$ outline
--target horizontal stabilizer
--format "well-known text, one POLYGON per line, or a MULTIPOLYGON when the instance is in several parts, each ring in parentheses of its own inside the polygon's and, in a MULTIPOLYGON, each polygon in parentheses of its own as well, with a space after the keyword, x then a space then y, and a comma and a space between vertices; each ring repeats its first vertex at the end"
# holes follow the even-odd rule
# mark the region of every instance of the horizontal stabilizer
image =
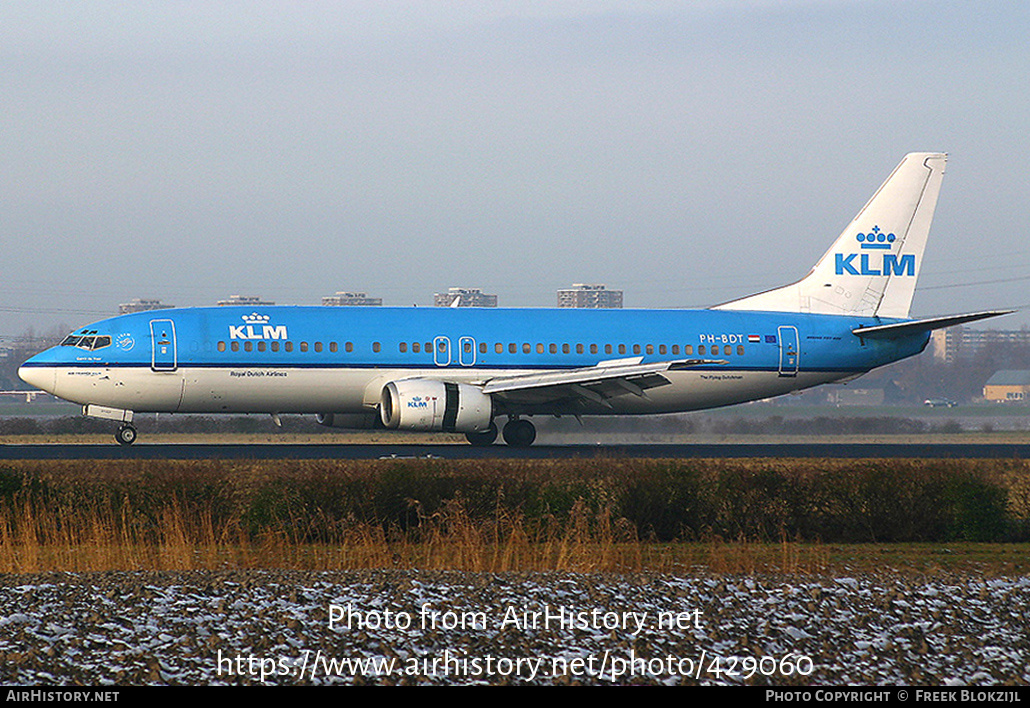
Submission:
POLYGON ((851 331, 854 335, 865 338, 882 339, 894 339, 934 330, 1008 314, 1013 313, 1013 309, 1003 311, 988 311, 932 318, 891 324, 857 328, 851 331))

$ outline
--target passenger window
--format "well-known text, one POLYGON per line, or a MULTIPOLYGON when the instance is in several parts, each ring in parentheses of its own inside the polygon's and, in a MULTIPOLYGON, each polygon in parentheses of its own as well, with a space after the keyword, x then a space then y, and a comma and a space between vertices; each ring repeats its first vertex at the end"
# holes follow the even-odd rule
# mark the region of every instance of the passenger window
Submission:
POLYGON ((239 343, 235 341, 234 340, 231 344, 231 349, 234 353, 239 351, 239 343))
POLYGON ((472 353, 472 346, 471 342, 466 340, 463 344, 463 352, 466 353, 472 353))
POLYGON ((543 354, 545 350, 543 345, 542 343, 538 343, 536 347, 536 350, 538 354, 543 354))
POLYGON ((565 343, 562 346, 562 353, 565 354, 569 354, 570 352, 570 348, 569 344, 565 343))
POLYGON ((381 345, 379 341, 372 343, 372 349, 374 353, 379 353, 381 349, 381 345))
POLYGON ((257 346, 258 352, 262 352, 266 351, 266 342, 262 341, 259 341, 257 346))
POLYGON ((331 342, 329 346, 329 349, 331 353, 336 353, 338 350, 338 344, 335 342, 331 342))
POLYGON ((271 351, 274 352, 278 352, 280 348, 280 345, 278 341, 272 341, 270 347, 271 345, 271 351))
POLYGON ((598 348, 597 344, 591 344, 590 347, 590 353, 593 354, 597 354, 598 352, 598 348))
POLYGON ((226 351, 226 343, 223 341, 219 341, 217 345, 217 351, 222 352, 226 351))
POLYGON ((432 353, 433 351, 433 346, 432 342, 426 342, 424 347, 424 351, 427 353, 432 353))
POLYGON ((678 355, 679 353, 679 345, 672 345, 672 352, 670 352, 674 355, 678 355))
POLYGON ((549 346, 549 353, 554 354, 558 353, 557 352, 557 345, 553 343, 552 342, 549 346))
POLYGON ((484 341, 479 344, 479 350, 480 354, 486 354, 487 352, 487 345, 484 341))
POLYGON ((737 354, 741 356, 744 355, 745 349, 743 345, 738 345, 737 348, 737 354))
POLYGON ((524 354, 528 354, 531 353, 531 345, 528 343, 523 343, 523 348, 522 346, 523 352, 524 354))
POLYGON ((495 352, 499 354, 502 354, 504 350, 504 346, 503 343, 496 343, 495 346, 495 352))
POLYGON ((399 345, 399 350, 402 354, 407 352, 407 343, 403 342, 402 341, 399 345))
POLYGON ((315 352, 321 353, 323 350, 323 343, 321 342, 317 342, 314 344, 314 348, 315 352))
POLYGON ((724 355, 728 356, 733 354, 732 353, 732 346, 730 345, 725 345, 724 348, 724 355))
POLYGON ((510 343, 509 346, 509 353, 513 354, 517 353, 517 348, 515 343, 510 343))
POLYGON ((621 354, 625 354, 626 352, 626 345, 624 344, 619 344, 618 347, 618 353, 621 354))
POLYGON ((288 341, 284 343, 284 348, 286 352, 292 352, 293 350, 293 343, 289 341, 288 341))
POLYGON ((605 344, 604 349, 605 354, 611 354, 612 352, 612 345, 610 344, 605 344))
POLYGON ((698 348, 698 354, 701 355, 705 355, 706 351, 705 345, 699 345, 698 348))
POLYGON ((345 343, 345 351, 349 353, 353 352, 353 347, 354 347, 353 343, 349 341, 345 343))
POLYGON ((633 347, 633 353, 637 355, 641 354, 641 346, 638 344, 634 344, 633 347))
POLYGON ((693 353, 693 346, 691 345, 685 345, 684 349, 684 353, 687 355, 692 355, 693 353))
POLYGON ((576 345, 576 353, 579 354, 583 354, 584 352, 584 345, 580 343, 576 345))
POLYGON ((419 342, 416 342, 412 343, 412 352, 416 353, 420 353, 421 349, 421 346, 419 342))
POLYGON ((662 344, 663 345, 659 345, 659 353, 660 355, 664 355, 667 353, 667 349, 666 345, 662 344))
POLYGON ((307 352, 308 350, 308 343, 303 341, 300 344, 300 351, 303 352, 307 352))

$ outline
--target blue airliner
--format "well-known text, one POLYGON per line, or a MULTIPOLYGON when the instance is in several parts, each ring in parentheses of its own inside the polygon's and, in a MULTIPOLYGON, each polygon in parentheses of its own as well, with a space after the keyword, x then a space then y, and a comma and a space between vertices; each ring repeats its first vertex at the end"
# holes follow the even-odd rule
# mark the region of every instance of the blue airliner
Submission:
POLYGON ((461 432, 474 445, 492 445, 499 431, 494 419, 504 419, 503 438, 511 446, 529 446, 537 436, 531 416, 659 414, 697 410, 775 396, 829 382, 852 379, 872 369, 922 352, 932 330, 1007 313, 994 311, 912 320, 909 309, 944 171, 946 155, 914 152, 904 159, 805 278, 793 284, 702 310, 628 310, 334 307, 289 306, 188 308, 136 313, 103 320, 72 333, 62 343, 26 361, 18 373, 27 383, 83 406, 84 415, 119 421, 116 439, 124 445, 136 441, 135 412, 229 413, 316 414, 320 424, 339 427, 461 432))

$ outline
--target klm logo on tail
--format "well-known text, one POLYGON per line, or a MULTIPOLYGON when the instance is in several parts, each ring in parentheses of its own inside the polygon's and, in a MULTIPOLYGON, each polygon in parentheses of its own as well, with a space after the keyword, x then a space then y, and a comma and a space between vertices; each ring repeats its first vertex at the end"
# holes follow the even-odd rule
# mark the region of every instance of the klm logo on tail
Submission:
POLYGON ((890 252, 879 254, 874 251, 890 251, 896 240, 895 233, 883 233, 877 225, 868 233, 858 233, 856 238, 863 253, 835 254, 835 274, 840 275, 890 276, 916 276, 916 263, 914 253, 898 256, 890 252))

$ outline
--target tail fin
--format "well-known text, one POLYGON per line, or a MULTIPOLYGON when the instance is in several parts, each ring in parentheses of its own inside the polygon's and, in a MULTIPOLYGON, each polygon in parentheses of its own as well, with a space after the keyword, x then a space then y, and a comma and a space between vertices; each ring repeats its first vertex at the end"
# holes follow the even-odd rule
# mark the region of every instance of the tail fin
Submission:
POLYGON ((720 305, 714 309, 776 311, 906 318, 908 314, 946 163, 946 155, 939 153, 913 153, 907 155, 806 277, 797 283, 720 305))

